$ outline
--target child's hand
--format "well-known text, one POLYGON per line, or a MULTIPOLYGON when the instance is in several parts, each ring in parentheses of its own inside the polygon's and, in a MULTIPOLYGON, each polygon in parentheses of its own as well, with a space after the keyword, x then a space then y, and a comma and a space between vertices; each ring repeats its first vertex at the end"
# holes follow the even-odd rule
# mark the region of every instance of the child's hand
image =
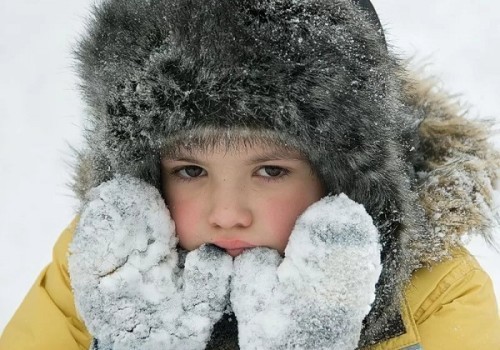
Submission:
POLYGON ((235 259, 234 273, 231 284, 231 301, 238 323, 240 348, 244 350, 259 349, 356 349, 364 319, 374 298, 375 286, 381 271, 378 233, 364 207, 342 194, 335 197, 328 197, 311 206, 297 221, 282 259, 277 251, 266 248, 256 248, 246 251, 235 259))
POLYGON ((118 177, 92 190, 89 200, 83 209, 78 227, 70 250, 69 267, 76 305, 88 329, 97 341, 100 349, 205 349, 214 324, 219 320, 228 302, 229 278, 232 271, 232 257, 212 246, 204 246, 187 254, 184 267, 178 265, 177 241, 174 231, 174 224, 157 189, 139 180, 129 177, 118 177))

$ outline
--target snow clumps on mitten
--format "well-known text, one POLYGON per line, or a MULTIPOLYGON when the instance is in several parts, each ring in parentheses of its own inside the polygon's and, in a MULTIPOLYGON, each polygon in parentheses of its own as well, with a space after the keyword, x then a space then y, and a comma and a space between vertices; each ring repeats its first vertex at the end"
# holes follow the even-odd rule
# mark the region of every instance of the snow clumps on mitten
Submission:
POLYGON ((381 272, 379 236, 371 218, 366 212, 363 206, 352 201, 345 194, 333 197, 327 197, 309 207, 299 218, 293 230, 283 260, 277 251, 266 248, 256 248, 246 251, 235 259, 234 273, 231 284, 231 301, 238 323, 240 348, 244 350, 257 349, 353 349, 357 348, 363 321, 374 299, 376 283, 381 272))
POLYGON ((215 323, 220 319, 228 301, 229 280, 232 269, 232 260, 230 256, 212 246, 204 246, 187 254, 184 269, 179 266, 174 224, 158 190, 149 184, 128 176, 119 176, 90 191, 88 201, 83 208, 74 239, 70 247, 69 270, 77 308, 90 332, 102 349, 204 349, 215 323))

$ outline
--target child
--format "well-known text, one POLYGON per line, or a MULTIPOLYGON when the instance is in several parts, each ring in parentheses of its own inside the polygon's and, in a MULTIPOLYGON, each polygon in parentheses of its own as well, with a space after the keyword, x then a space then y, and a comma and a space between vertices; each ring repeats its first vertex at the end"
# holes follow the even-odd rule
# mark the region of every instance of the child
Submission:
POLYGON ((486 126, 465 120, 443 95, 436 93, 430 83, 413 78, 386 48, 376 16, 368 2, 330 1, 108 1, 101 3, 78 50, 83 91, 94 123, 87 132, 88 148, 80 154, 74 191, 83 199, 80 214, 56 243, 54 261, 42 274, 1 337, 0 349, 244 349, 496 349, 500 344, 500 322, 490 279, 461 245, 460 236, 475 231, 487 237, 496 220, 492 213, 491 184, 497 177, 498 156, 486 142, 486 126))

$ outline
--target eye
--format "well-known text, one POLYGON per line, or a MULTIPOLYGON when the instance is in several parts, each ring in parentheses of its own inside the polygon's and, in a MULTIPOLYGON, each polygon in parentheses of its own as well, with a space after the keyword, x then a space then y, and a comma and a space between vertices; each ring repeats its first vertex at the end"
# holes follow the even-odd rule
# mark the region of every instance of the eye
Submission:
POLYGON ((204 172, 204 169, 200 167, 196 166, 186 166, 176 171, 177 174, 182 178, 188 179, 192 178, 196 178, 202 176, 204 172))
POLYGON ((288 170, 281 167, 275 166, 264 166, 257 171, 257 175, 264 177, 271 178, 279 178, 284 176, 288 174, 289 172, 288 170))

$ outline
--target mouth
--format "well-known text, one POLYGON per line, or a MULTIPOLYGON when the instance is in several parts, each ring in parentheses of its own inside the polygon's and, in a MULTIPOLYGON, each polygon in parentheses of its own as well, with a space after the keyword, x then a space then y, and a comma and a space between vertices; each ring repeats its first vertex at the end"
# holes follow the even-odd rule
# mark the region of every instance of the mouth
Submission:
POLYGON ((256 245, 240 240, 220 240, 213 242, 213 244, 225 250, 228 254, 234 258, 235 257, 243 253, 246 249, 250 249, 251 248, 256 247, 256 245))

